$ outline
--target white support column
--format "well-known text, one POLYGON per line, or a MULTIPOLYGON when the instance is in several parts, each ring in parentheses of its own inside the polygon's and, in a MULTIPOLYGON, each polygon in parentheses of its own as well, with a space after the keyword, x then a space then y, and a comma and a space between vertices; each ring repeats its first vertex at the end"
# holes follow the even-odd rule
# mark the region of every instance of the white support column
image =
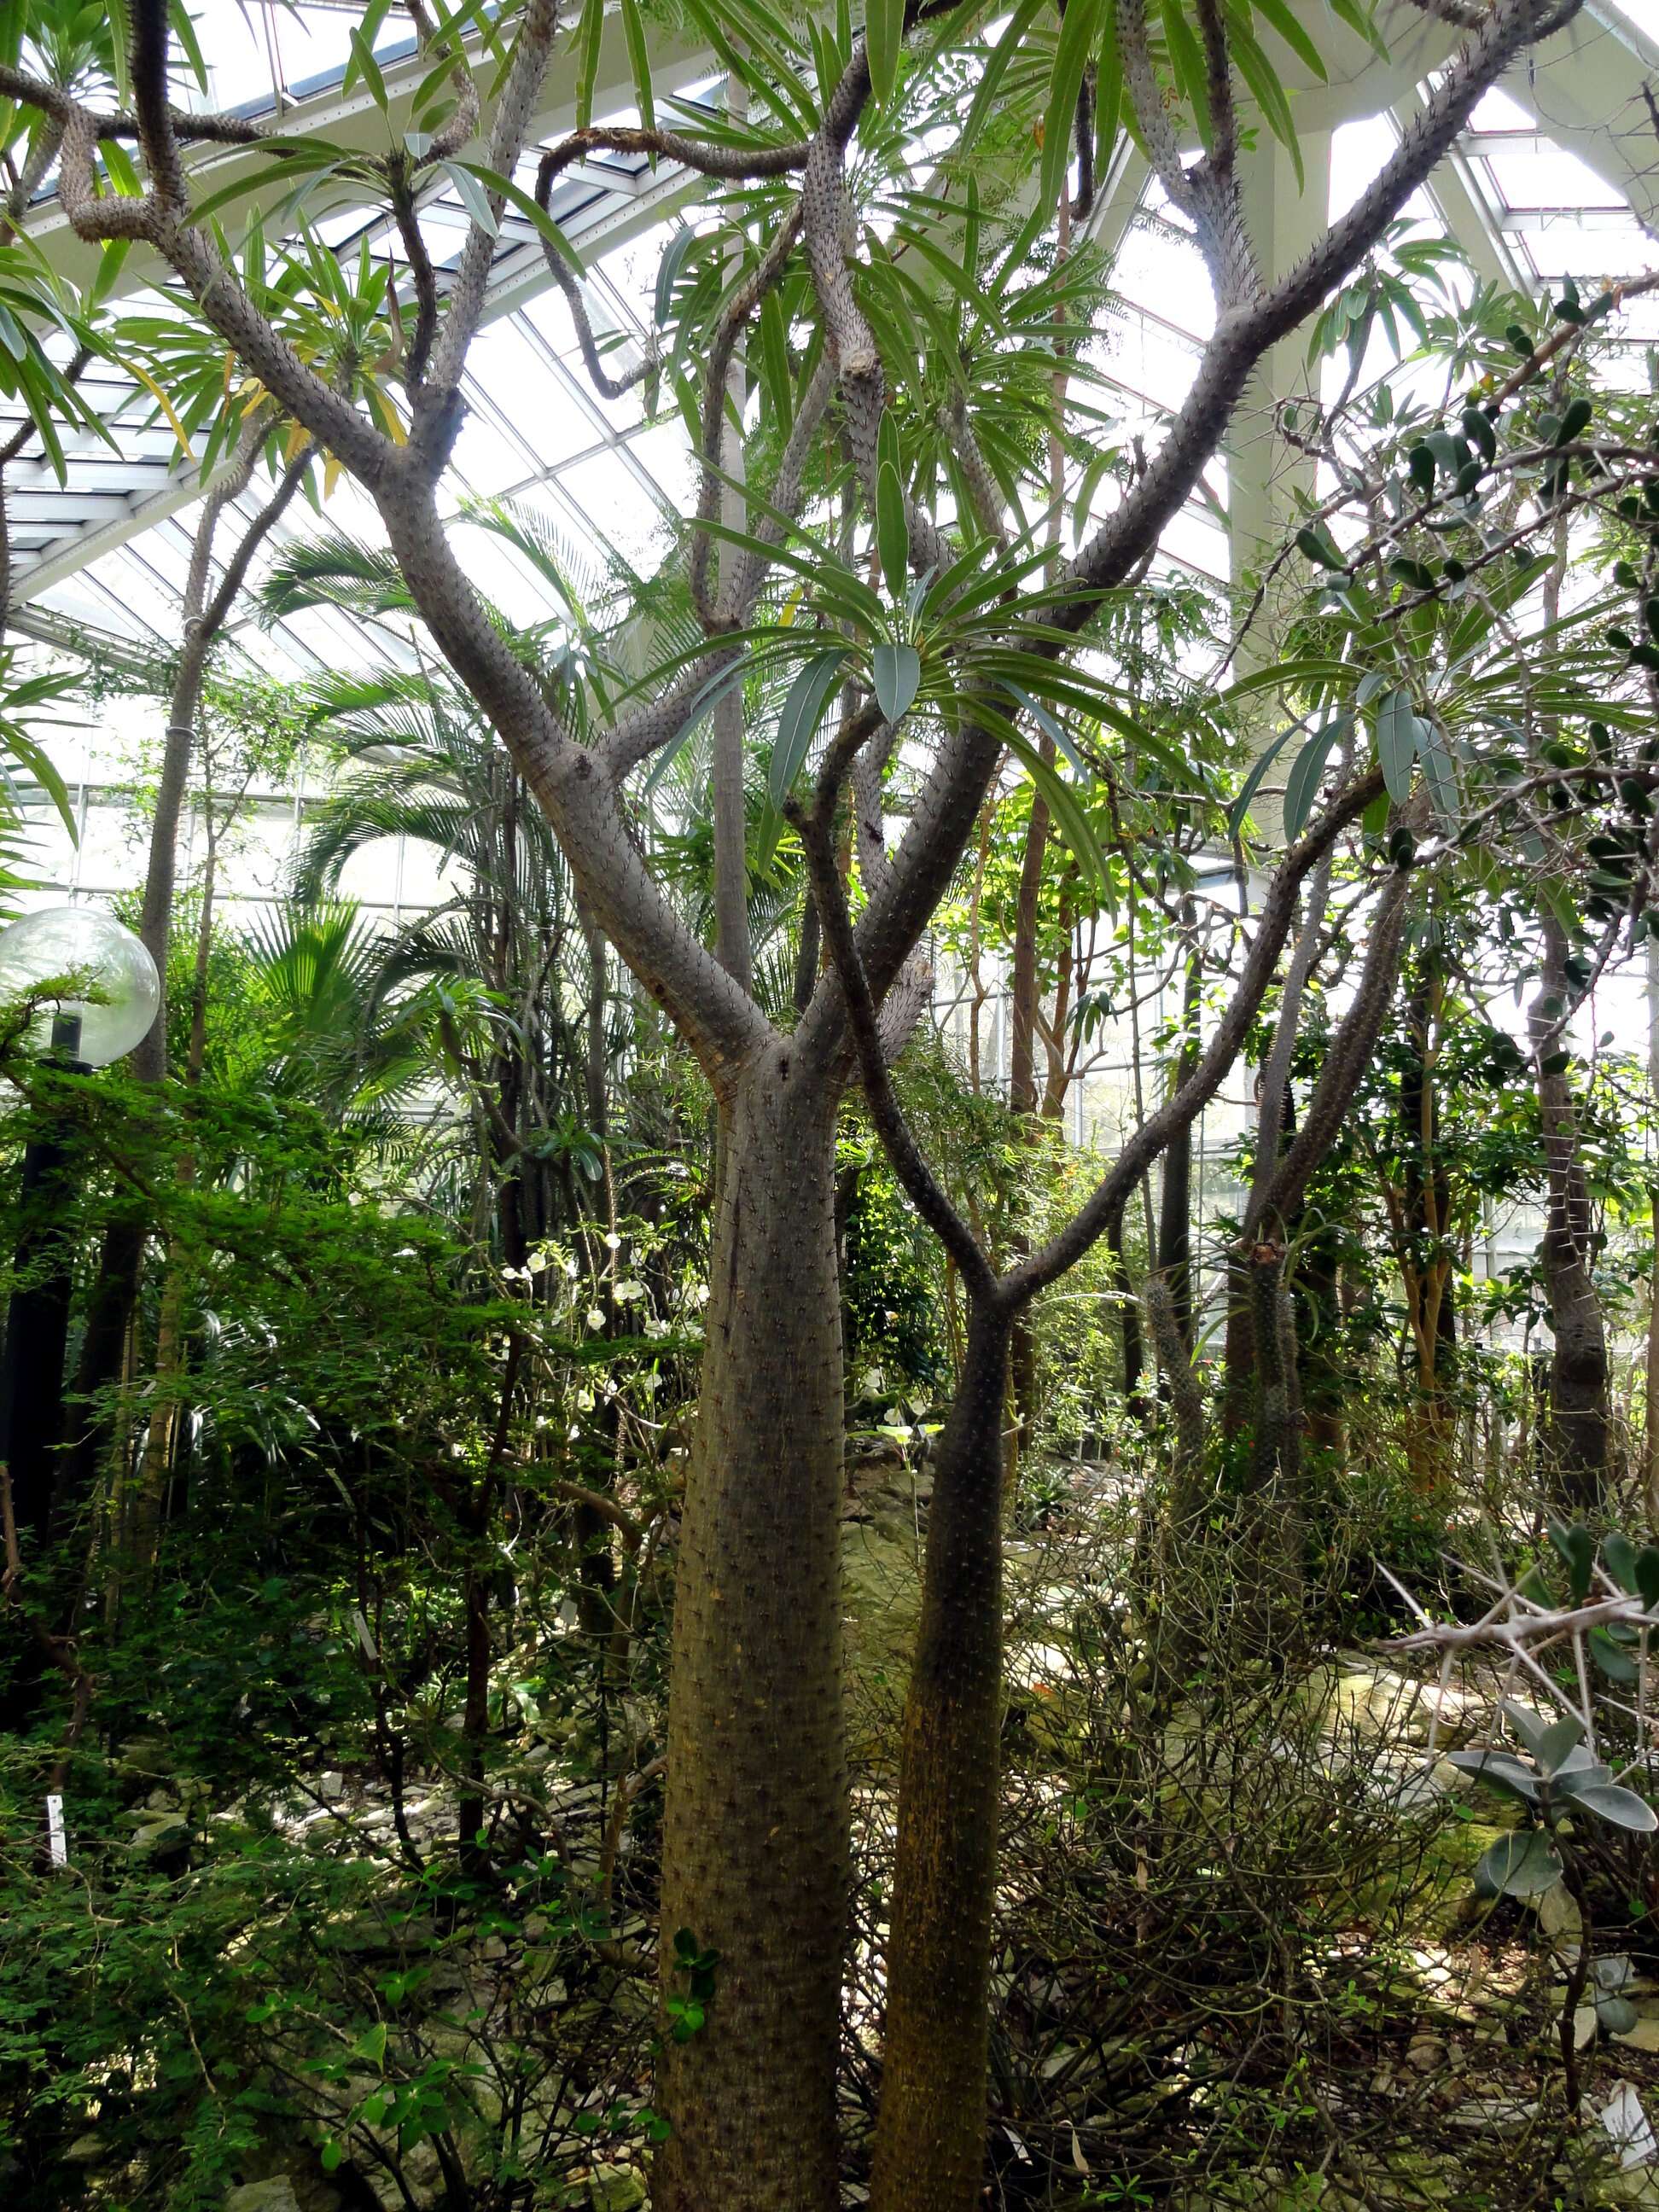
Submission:
MULTIPOLYGON (((1253 592, 1262 566, 1277 548, 1292 513, 1297 489, 1312 491, 1315 472, 1275 435, 1275 410, 1281 402, 1317 396, 1317 369, 1306 363, 1307 329, 1304 325, 1270 351, 1257 376, 1250 402, 1237 414, 1227 446, 1230 574, 1236 608, 1241 611, 1253 592)), ((1243 186, 1246 222, 1265 276, 1270 278, 1287 270, 1307 252, 1328 221, 1332 140, 1328 130, 1305 131, 1300 138, 1304 179, 1300 188, 1288 151, 1268 138, 1244 158, 1243 186)), ((1279 842, 1281 776, 1271 773, 1251 810, 1269 846, 1279 842)), ((1278 611, 1271 600, 1261 611, 1243 653, 1240 673, 1271 657, 1278 611)), ((1271 714, 1262 713, 1256 742, 1267 743, 1273 726, 1271 714)))

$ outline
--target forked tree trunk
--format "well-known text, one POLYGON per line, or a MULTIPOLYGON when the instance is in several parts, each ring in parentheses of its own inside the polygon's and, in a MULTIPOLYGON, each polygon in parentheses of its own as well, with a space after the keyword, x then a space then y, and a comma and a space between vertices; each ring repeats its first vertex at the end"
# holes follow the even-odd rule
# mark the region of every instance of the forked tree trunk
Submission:
POLYGON ((664 2000, 691 1996, 676 1937, 717 1954, 704 2022, 679 2041, 667 2033, 661 2101, 675 2131, 658 2158, 652 2198, 657 2212, 826 2212, 837 2203, 834 2065, 847 1914, 848 1835, 841 1687, 842 1622, 838 1527, 842 1419, 842 1346, 834 1235, 835 1082, 805 1066, 787 1038, 769 1045, 723 1103, 720 1136, 725 1164, 714 1227, 698 1425, 687 1485, 675 1595, 661 1921, 664 2000))
POLYGON ((935 1461, 917 1643, 903 1720, 896 1855, 890 1913, 884 2079, 872 2183, 872 2212, 963 2212, 978 2203, 985 2154, 989 1972, 997 1848, 1002 1633, 1002 1418, 1006 1393, 1010 1333, 1006 1312, 975 1304, 961 1382, 935 1461))

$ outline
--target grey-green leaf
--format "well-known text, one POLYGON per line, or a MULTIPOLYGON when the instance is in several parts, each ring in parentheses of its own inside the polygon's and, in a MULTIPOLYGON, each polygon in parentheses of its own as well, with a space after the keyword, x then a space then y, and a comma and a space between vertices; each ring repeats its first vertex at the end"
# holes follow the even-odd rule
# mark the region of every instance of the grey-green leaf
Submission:
POLYGON ((872 654, 872 680, 877 700, 887 721, 896 723, 910 708, 919 689, 921 675, 921 660, 914 646, 885 642, 877 646, 872 654))
POLYGON ((1439 732, 1435 726, 1419 720, 1417 726, 1419 751, 1431 800, 1443 826, 1455 826, 1458 815, 1458 792, 1450 757, 1439 732))
POLYGON ((1284 806, 1284 825, 1286 839, 1297 838, 1307 820, 1322 783, 1330 752, 1340 732, 1340 720, 1315 732, 1297 755, 1287 775, 1284 806))
POLYGON ((1482 1782, 1530 1804, 1538 1802, 1538 1792, 1534 1780, 1519 1761, 1504 1753, 1490 1751, 1480 1753, 1457 1751, 1449 1754, 1449 1763, 1482 1782))
POLYGON ((1652 1832, 1659 1825, 1653 1808, 1633 1791, 1612 1784, 1600 1784, 1571 1791, 1573 1802, 1617 1826, 1636 1832, 1652 1832))
POLYGON ((1560 1768, 1569 1752, 1579 1743, 1583 1735, 1583 1725, 1576 1717, 1568 1715, 1553 1723, 1545 1729, 1534 1747, 1534 1754, 1547 1774, 1553 1777, 1560 1768))
POLYGON ((1486 1896, 1508 1895, 1522 1898, 1540 1896, 1554 1887, 1562 1877, 1562 1866, 1547 1837, 1540 1830, 1525 1830, 1502 1836, 1482 1855, 1475 1871, 1476 1887, 1486 1896))
POLYGON ((1413 711, 1410 691, 1398 687, 1385 695, 1376 708, 1376 726, 1379 762, 1389 797, 1399 805, 1409 798, 1413 768, 1416 759, 1421 727, 1413 711))

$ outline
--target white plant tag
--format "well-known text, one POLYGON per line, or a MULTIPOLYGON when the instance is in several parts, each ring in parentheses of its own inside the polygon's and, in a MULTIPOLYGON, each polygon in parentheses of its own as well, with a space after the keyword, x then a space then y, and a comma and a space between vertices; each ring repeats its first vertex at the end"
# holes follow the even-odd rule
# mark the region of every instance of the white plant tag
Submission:
POLYGON ((50 1794, 45 1798, 51 1863, 56 1866, 65 1866, 68 1863, 67 1838, 64 1819, 64 1800, 60 1794, 50 1794))
POLYGON ((1621 2168, 1628 2169, 1653 2161, 1659 2154, 1659 2142, 1635 2088, 1627 2081, 1617 2083, 1610 2100, 1600 2113, 1601 2124, 1620 2159, 1621 2168))

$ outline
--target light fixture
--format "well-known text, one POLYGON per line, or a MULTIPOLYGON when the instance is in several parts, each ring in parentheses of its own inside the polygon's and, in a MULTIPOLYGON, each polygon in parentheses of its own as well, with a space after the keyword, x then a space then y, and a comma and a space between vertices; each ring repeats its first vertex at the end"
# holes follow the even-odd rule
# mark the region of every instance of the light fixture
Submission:
POLYGON ((70 905, 36 911, 0 930, 0 1006, 57 984, 45 991, 39 1027, 41 1042, 59 1055, 89 1067, 102 1066, 126 1054, 148 1034, 158 1015, 161 994, 155 962, 139 938, 104 910, 89 905, 70 905))

